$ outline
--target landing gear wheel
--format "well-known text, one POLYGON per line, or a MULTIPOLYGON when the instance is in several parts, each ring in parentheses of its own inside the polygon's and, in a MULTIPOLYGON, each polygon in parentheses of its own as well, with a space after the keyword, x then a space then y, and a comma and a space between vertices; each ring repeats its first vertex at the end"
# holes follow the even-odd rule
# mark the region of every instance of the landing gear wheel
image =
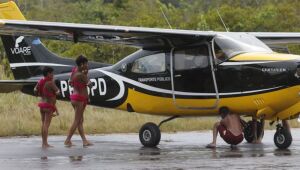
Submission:
POLYGON ((154 147, 158 145, 160 141, 161 137, 160 129, 159 128, 156 124, 150 122, 145 124, 141 127, 141 128, 139 132, 139 138, 141 143, 146 147, 154 147))
MULTIPOLYGON (((244 129, 244 136, 245 140, 249 143, 252 143, 254 140, 253 127, 253 121, 248 121, 246 124, 245 128, 244 129)), ((257 121, 257 137, 261 137, 261 139, 264 135, 264 131, 262 127, 263 127, 262 122, 257 121)))
POLYGON ((277 129, 275 134, 274 137, 274 142, 276 146, 280 149, 284 149, 288 148, 291 144, 292 142, 292 138, 291 134, 288 129, 283 128, 281 125, 277 125, 277 129))

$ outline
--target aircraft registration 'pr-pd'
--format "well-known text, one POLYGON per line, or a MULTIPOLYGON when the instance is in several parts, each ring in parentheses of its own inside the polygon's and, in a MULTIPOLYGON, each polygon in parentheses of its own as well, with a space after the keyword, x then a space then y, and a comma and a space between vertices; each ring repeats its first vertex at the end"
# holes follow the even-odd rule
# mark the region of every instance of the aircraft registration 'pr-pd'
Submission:
MULTIPOLYGON (((139 136, 141 142, 144 146, 153 147, 159 144, 161 136, 159 126, 164 123, 178 117, 193 116, 216 116, 220 107, 228 107, 231 112, 265 120, 270 120, 278 124, 274 139, 276 146, 280 148, 288 148, 292 141, 291 134, 281 125, 280 120, 286 120, 296 118, 300 110, 300 56, 273 52, 267 45, 300 42, 300 33, 229 32, 219 32, 148 28, 82 24, 34 21, 26 21, 16 4, 12 2, 0 4, 0 34, 15 80, 0 80, 1 93, 20 90, 24 93, 33 95, 33 87, 42 76, 41 70, 45 66, 53 66, 57 85, 61 91, 60 100, 68 100, 72 89, 68 82, 74 61, 69 59, 59 57, 46 49, 38 37, 60 40, 68 40, 76 42, 108 43, 125 45, 139 48, 139 50, 113 65, 94 62, 90 62, 89 76, 94 85, 89 89, 90 105, 119 109, 131 112, 170 116, 170 118, 163 121, 158 125, 151 123, 146 123, 140 130, 139 136)), ((251 133, 244 133, 246 140, 252 142, 251 133)))

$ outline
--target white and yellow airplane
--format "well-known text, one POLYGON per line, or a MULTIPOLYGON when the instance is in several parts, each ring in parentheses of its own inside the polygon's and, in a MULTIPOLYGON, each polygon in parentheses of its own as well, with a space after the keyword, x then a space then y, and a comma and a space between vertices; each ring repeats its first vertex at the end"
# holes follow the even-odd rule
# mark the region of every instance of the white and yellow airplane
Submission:
MULTIPOLYGON (((27 94, 33 95, 33 87, 42 76, 41 71, 44 65, 54 67, 57 86, 61 89, 60 100, 68 100, 72 89, 69 85, 68 80, 75 61, 59 57, 46 49, 38 37, 60 40, 68 40, 77 42, 109 43, 126 45, 139 48, 139 50, 113 65, 94 62, 90 63, 89 78, 95 84, 89 89, 90 105, 119 109, 134 112, 155 115, 171 116, 157 125, 153 123, 146 123, 140 130, 139 135, 141 143, 145 146, 153 147, 159 144, 161 135, 159 127, 164 123, 178 117, 193 116, 217 116, 219 108, 228 107, 231 112, 252 117, 256 119, 270 120, 279 124, 273 140, 278 148, 288 148, 293 140, 290 133, 279 121, 292 119, 298 116, 300 109, 300 56, 273 52, 267 45, 300 42, 300 33, 289 33, 239 32, 220 32, 131 27, 35 21, 26 21, 16 4, 12 2, 0 4, 0 33, 13 74, 16 80, 4 80, 0 81, 1 92, 8 92, 18 89, 27 94)), ((253 133, 248 129, 252 127, 248 122, 246 138, 250 143, 253 139, 253 133)))

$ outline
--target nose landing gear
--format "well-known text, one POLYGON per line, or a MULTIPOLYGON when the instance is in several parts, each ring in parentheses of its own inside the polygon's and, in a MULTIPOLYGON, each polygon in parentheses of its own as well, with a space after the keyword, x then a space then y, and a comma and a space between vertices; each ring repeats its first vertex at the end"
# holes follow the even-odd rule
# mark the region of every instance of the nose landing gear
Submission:
POLYGON ((274 138, 274 142, 276 146, 280 149, 285 149, 287 148, 291 145, 292 141, 292 136, 289 129, 280 124, 278 124, 277 127, 276 134, 275 132, 274 138))

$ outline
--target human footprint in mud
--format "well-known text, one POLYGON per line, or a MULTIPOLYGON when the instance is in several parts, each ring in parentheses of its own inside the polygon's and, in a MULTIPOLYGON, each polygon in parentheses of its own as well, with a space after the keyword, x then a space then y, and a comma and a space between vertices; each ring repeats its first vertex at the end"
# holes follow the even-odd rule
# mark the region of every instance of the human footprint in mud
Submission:
POLYGON ((243 140, 242 126, 239 115, 231 113, 230 113, 228 108, 226 107, 221 107, 219 110, 220 116, 221 114, 222 119, 220 122, 216 122, 214 125, 213 130, 213 139, 212 143, 209 144, 205 147, 210 148, 214 148, 216 147, 216 143, 218 132, 219 132, 221 137, 222 137, 225 142, 231 145, 236 145, 242 142, 243 140))

